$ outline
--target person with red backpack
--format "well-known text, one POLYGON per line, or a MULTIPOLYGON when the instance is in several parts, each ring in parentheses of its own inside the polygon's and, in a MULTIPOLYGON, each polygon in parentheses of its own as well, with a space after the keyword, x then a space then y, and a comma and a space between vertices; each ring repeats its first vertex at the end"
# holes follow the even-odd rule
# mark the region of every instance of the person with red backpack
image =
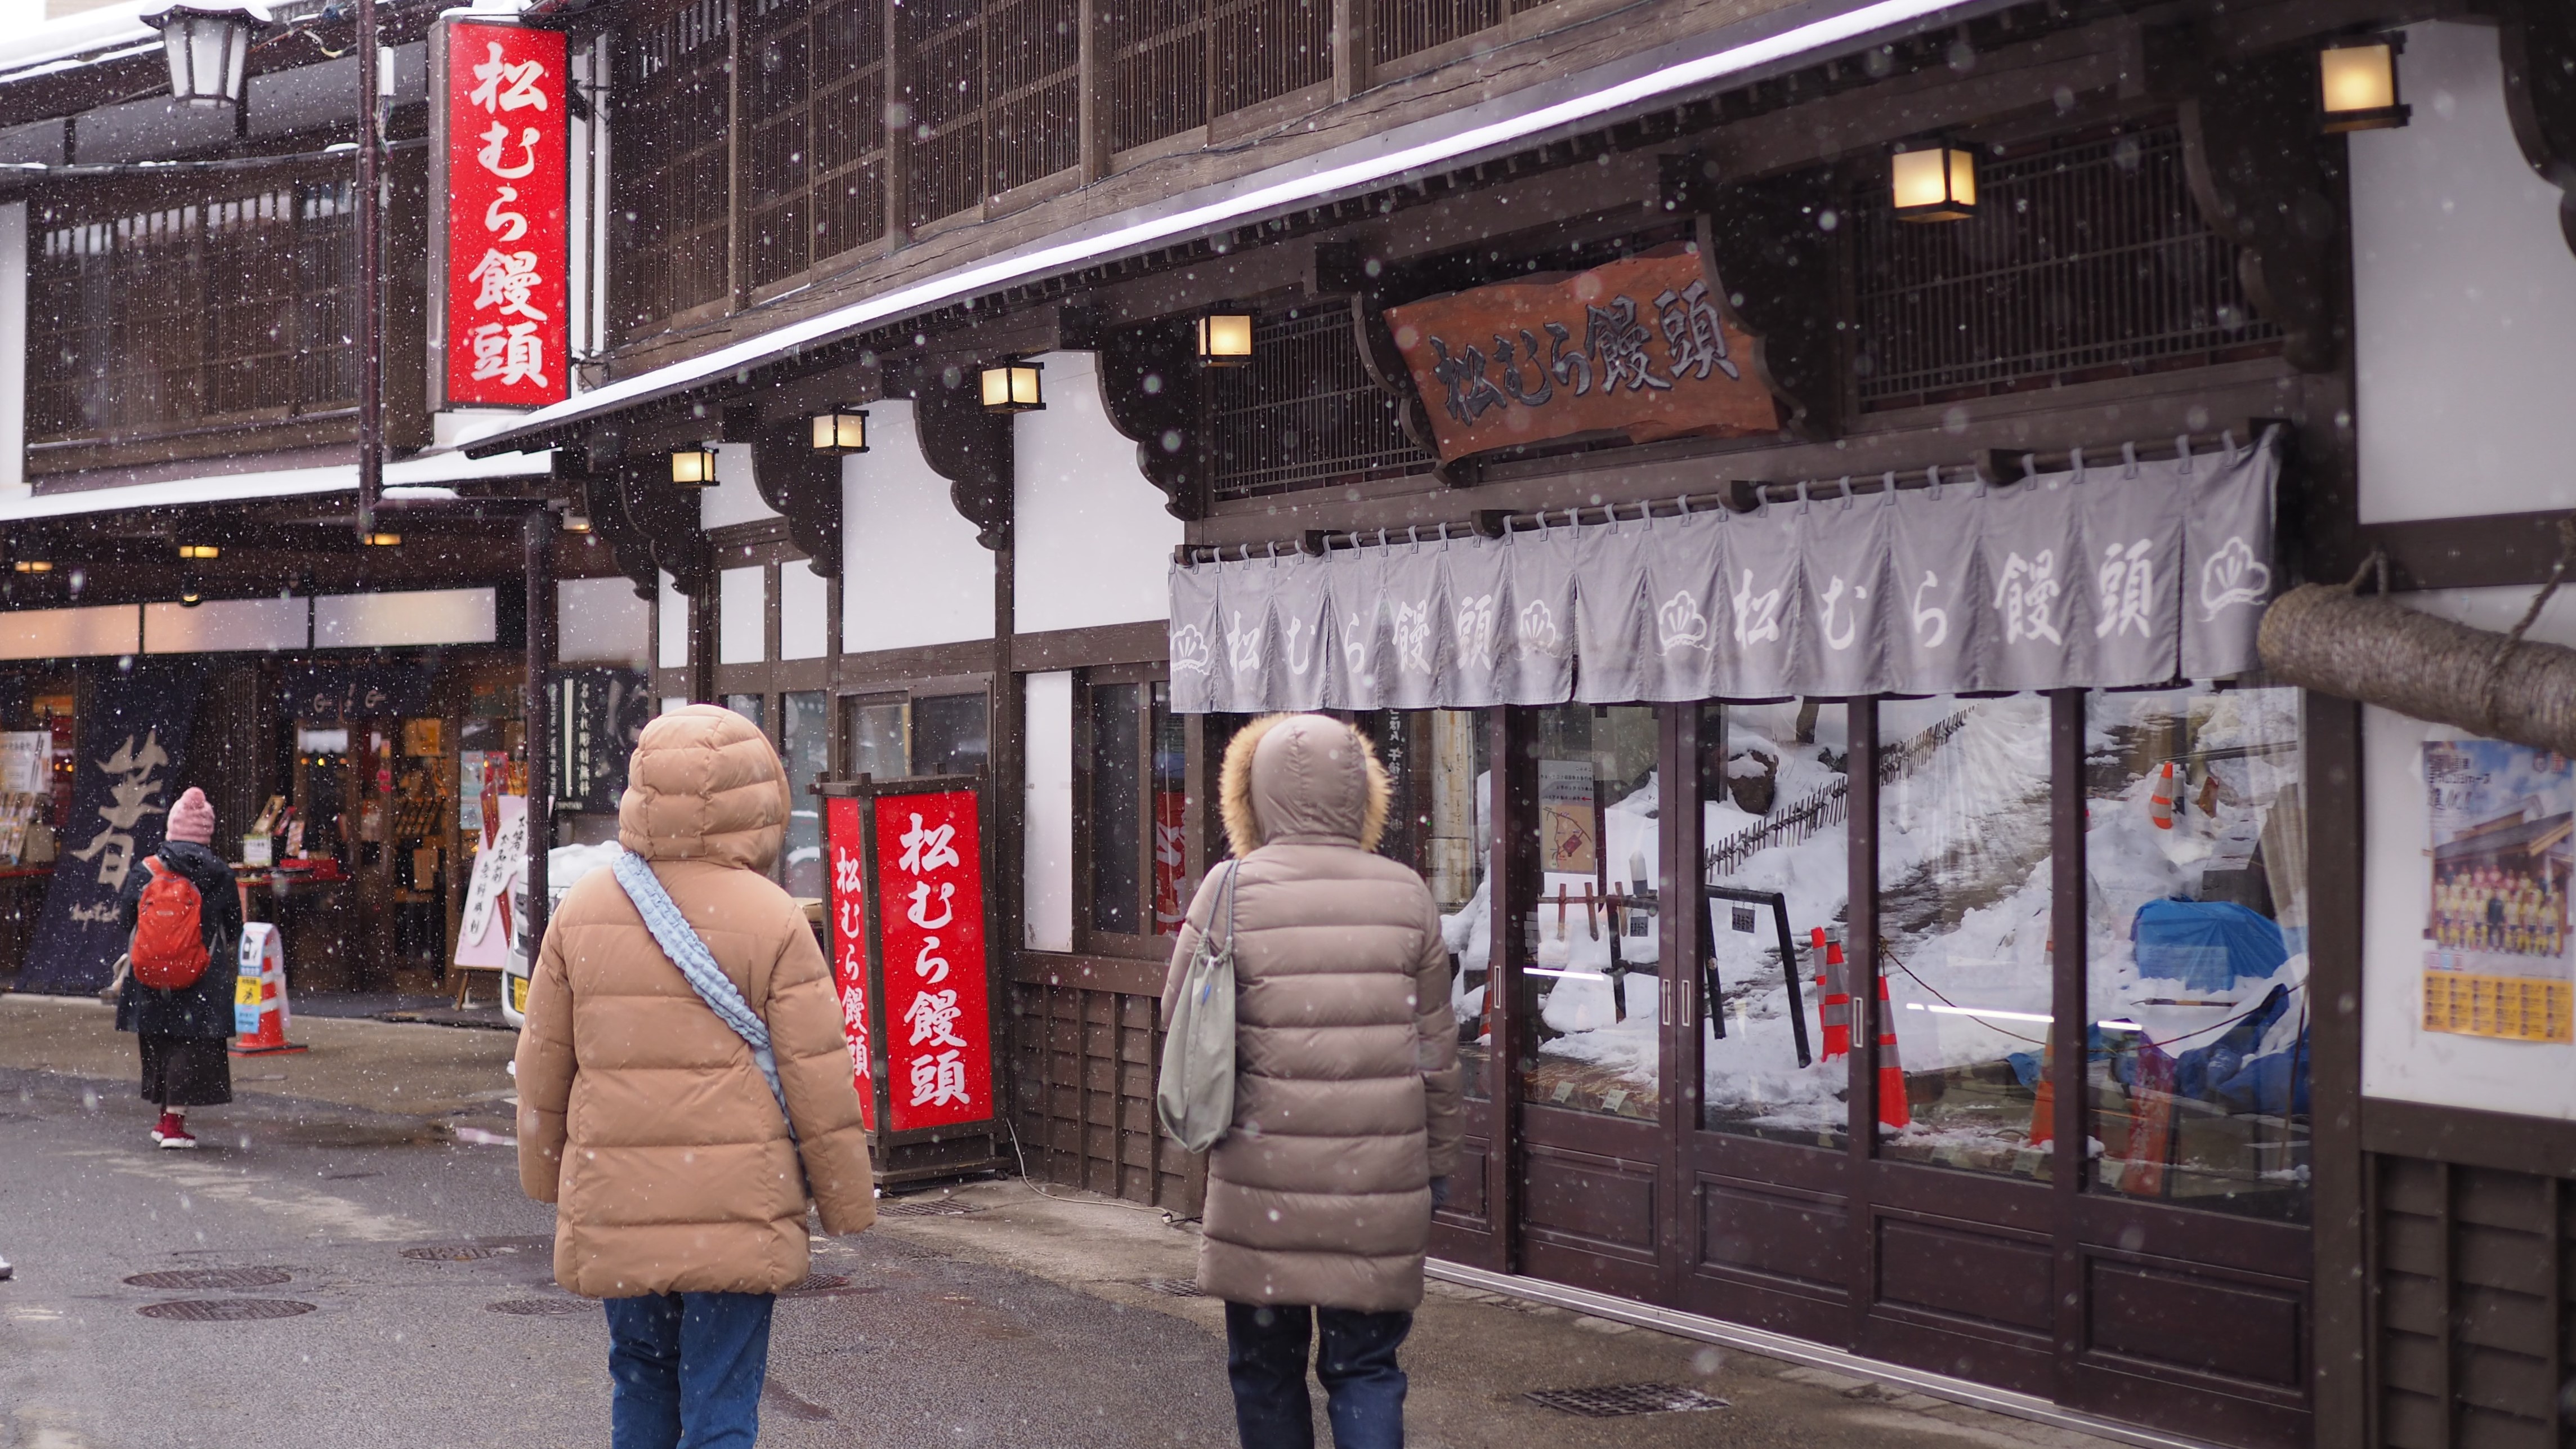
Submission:
POLYGON ((138 1035, 142 1096, 163 1108, 150 1136, 163 1149, 189 1149, 199 1145, 184 1125, 187 1108, 228 1103, 232 1098, 227 1042, 232 1032, 242 914, 230 867, 210 848, 215 829, 214 811, 201 790, 191 786, 169 810, 165 843, 153 854, 136 861, 120 894, 121 915, 130 937, 129 968, 118 1006, 116 1027, 138 1035))

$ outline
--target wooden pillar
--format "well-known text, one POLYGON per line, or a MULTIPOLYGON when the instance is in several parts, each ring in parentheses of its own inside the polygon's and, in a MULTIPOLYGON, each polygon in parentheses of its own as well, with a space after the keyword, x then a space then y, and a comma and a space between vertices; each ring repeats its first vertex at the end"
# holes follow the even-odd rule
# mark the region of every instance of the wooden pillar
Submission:
MULTIPOLYGON (((553 843, 553 733, 547 682, 554 649, 553 631, 555 595, 551 555, 555 519, 550 511, 540 507, 524 516, 522 530, 525 602, 523 709, 524 745, 527 754, 528 904, 525 930, 532 973, 549 915, 548 853, 553 843)), ((387 830, 387 851, 391 849, 391 831, 387 830)))

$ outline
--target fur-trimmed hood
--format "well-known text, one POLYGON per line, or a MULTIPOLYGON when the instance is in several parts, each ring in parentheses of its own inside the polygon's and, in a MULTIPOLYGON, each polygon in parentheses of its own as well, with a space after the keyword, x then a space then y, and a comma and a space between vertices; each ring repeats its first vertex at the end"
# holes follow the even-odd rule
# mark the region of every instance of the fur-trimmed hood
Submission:
POLYGON ((1318 714, 1273 714, 1253 721, 1234 736, 1224 756, 1220 785, 1221 812, 1232 853, 1240 859, 1266 843, 1289 839, 1350 844, 1373 851, 1381 836, 1392 798, 1389 780, 1366 737, 1346 723, 1318 714))

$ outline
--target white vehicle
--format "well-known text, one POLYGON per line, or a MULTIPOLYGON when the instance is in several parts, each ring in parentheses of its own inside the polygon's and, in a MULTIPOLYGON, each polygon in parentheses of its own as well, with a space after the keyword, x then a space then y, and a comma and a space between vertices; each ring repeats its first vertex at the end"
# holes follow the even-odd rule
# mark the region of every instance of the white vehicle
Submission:
MULTIPOLYGON (((566 892, 581 878, 612 863, 621 848, 614 841, 593 845, 558 846, 549 852, 549 915, 560 906, 566 892)), ((522 1026, 532 970, 533 944, 527 940, 524 926, 516 933, 503 972, 502 1010, 506 1021, 514 1028, 522 1026)), ((525 873, 521 871, 513 883, 513 921, 524 923, 528 920, 525 873)))

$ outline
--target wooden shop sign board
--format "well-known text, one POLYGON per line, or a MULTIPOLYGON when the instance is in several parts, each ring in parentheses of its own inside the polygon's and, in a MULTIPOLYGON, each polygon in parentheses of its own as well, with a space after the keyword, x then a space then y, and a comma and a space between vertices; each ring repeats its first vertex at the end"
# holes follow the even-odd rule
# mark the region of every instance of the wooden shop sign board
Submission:
POLYGON ((1686 435, 1736 437, 1774 434, 1781 424, 1774 398, 1755 375, 1752 338, 1725 322, 1695 250, 1679 244, 1577 273, 1481 287, 1389 309, 1383 314, 1426 407, 1442 459, 1586 434, 1621 433, 1636 443, 1686 435))
POLYGON ((882 782, 825 782, 828 948, 878 1177, 892 1181, 976 1172, 997 1162, 1001 1152, 992 1005, 997 993, 988 936, 978 782, 967 777, 882 782))

